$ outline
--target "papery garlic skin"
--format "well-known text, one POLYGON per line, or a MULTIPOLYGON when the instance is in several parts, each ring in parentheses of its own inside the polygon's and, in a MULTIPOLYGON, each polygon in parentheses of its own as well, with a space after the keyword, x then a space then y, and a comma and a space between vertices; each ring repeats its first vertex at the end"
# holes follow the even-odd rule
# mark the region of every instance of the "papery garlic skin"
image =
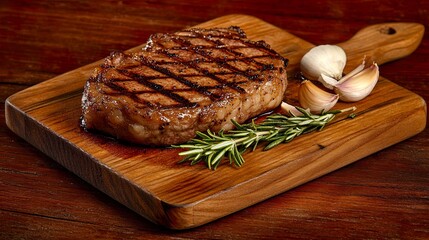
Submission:
POLYGON ((301 71, 303 76, 310 80, 323 80, 322 75, 338 80, 342 77, 342 75, 347 59, 345 51, 341 47, 334 45, 320 45, 313 48, 302 57, 300 64, 301 71))
POLYGON ((310 109, 310 113, 318 114, 323 111, 325 112, 330 110, 337 102, 339 98, 339 94, 334 94, 324 91, 315 85, 310 81, 306 80, 301 83, 298 94, 299 103, 303 108, 310 109))
POLYGON ((339 96, 340 100, 347 102, 354 102, 362 100, 370 94, 378 81, 379 77, 379 69, 377 64, 373 63, 369 68, 364 69, 356 74, 346 78, 347 76, 342 79, 335 85, 334 90, 339 96))
POLYGON ((279 113, 283 115, 290 116, 300 116, 305 115, 294 106, 287 103, 283 101, 280 106, 280 110, 279 113))

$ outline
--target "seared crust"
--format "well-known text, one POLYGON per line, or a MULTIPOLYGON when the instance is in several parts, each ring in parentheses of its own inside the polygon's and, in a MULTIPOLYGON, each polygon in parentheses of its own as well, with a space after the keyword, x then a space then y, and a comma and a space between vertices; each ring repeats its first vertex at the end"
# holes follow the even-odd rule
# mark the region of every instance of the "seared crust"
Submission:
POLYGON ((264 42, 254 42, 247 39, 243 31, 237 27, 204 29, 191 29, 169 34, 156 34, 151 36, 145 48, 141 52, 130 54, 116 52, 107 57, 103 65, 97 68, 86 83, 82 99, 82 112, 81 125, 87 130, 96 129, 120 139, 140 144, 161 146, 181 143, 192 139, 197 131, 204 131, 208 129, 215 131, 232 129, 231 118, 242 124, 250 118, 272 109, 281 103, 287 84, 286 70, 287 60, 275 52, 264 42))

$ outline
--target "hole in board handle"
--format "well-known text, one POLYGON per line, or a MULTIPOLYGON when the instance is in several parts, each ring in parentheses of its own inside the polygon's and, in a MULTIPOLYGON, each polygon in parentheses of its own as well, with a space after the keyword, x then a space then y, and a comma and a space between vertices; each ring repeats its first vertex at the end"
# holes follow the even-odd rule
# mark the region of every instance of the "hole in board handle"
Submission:
POLYGON ((388 35, 392 35, 396 33, 396 30, 394 28, 390 27, 383 27, 385 28, 381 28, 380 31, 379 29, 380 33, 388 35))

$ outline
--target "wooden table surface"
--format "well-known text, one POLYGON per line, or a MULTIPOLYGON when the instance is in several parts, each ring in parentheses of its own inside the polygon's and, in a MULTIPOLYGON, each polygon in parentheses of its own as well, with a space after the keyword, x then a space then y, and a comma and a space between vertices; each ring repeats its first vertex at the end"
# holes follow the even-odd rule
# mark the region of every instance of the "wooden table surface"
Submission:
MULTIPOLYGON (((169 230, 151 223, 107 196, 82 180, 17 136, 6 127, 5 112, 2 106, 0 115, 0 239, 232 239, 271 239, 276 238, 321 239, 337 238, 352 239, 429 239, 429 130, 425 129, 422 133, 327 175, 258 204, 197 228, 179 231, 169 230)), ((429 27, 429 1, 380 1, 370 0, 357 3, 350 1, 255 1, 141 1, 137 3, 125 1, 33 1, 3 0, 0 4, 0 52, 3 59, 0 63, 0 100, 3 105, 7 97, 23 89, 105 57, 113 50, 125 50, 144 43, 151 34, 158 32, 170 32, 195 25, 228 14, 237 13, 253 15, 288 31, 314 44, 336 43, 347 40, 357 31, 367 25, 386 22, 417 22, 429 27)), ((422 43, 411 56, 380 66, 381 75, 395 83, 420 95, 428 102, 429 98, 429 35, 425 34, 422 43)))

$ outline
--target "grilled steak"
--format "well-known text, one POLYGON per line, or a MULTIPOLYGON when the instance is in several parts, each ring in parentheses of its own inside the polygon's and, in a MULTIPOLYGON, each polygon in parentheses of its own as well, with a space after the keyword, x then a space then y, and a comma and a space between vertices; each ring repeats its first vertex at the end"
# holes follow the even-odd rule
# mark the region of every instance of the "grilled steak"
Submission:
POLYGON ((277 107, 281 103, 287 84, 286 69, 287 61, 262 41, 250 41, 238 26, 229 28, 195 29, 184 30, 171 34, 153 34, 142 51, 129 54, 118 52, 112 53, 101 66, 97 68, 86 83, 82 99, 82 109, 81 126, 88 130, 95 129, 121 139, 140 144, 161 146, 181 143, 192 139, 197 131, 204 131, 208 129, 215 131, 222 129, 229 130, 233 128, 231 118, 242 124, 248 119, 277 107))

